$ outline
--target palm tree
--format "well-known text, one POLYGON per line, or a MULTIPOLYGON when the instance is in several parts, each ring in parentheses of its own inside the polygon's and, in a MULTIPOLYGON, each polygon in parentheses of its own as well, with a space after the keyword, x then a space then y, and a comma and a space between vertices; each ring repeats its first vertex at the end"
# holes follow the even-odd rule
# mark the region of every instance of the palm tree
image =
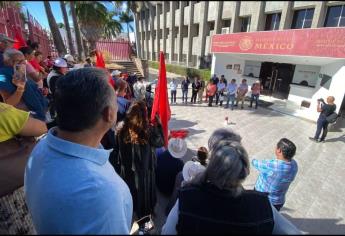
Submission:
POLYGON ((77 48, 78 56, 79 60, 81 60, 83 56, 84 53, 82 44, 82 40, 80 32, 80 28, 79 27, 76 13, 76 9, 75 2, 71 1, 69 2, 70 10, 70 14, 72 17, 73 24, 75 33, 75 36, 77 44, 77 48))
POLYGON ((114 12, 109 15, 107 8, 100 2, 96 1, 93 2, 89 1, 81 1, 75 2, 76 8, 76 13, 77 17, 80 27, 82 33, 89 43, 90 47, 90 51, 96 49, 96 42, 104 36, 116 36, 117 34, 117 24, 119 22, 112 18, 114 16, 114 12), (112 28, 115 26, 116 28, 112 28))
POLYGON ((59 30, 59 28, 57 24, 53 14, 51 8, 49 1, 43 1, 50 29, 53 37, 53 41, 55 45, 59 55, 61 56, 65 54, 66 54, 66 48, 63 42, 63 40, 59 30))
POLYGON ((111 37, 116 35, 122 31, 122 27, 121 23, 115 20, 112 18, 118 14, 115 12, 111 12, 106 16, 107 18, 104 28, 104 32, 103 36, 106 38, 111 38, 111 37))
POLYGON ((129 29, 133 32, 134 30, 132 25, 129 24, 134 21, 134 19, 132 15, 130 15, 126 12, 122 12, 120 15, 120 21, 121 23, 125 23, 127 27, 128 41, 129 39, 129 29))
POLYGON ((66 26, 64 27, 66 31, 67 35, 68 47, 69 45, 70 53, 73 55, 75 55, 75 52, 73 43, 72 38, 71 31, 67 14, 65 2, 64 1, 60 1, 60 7, 62 12, 64 24, 66 26))

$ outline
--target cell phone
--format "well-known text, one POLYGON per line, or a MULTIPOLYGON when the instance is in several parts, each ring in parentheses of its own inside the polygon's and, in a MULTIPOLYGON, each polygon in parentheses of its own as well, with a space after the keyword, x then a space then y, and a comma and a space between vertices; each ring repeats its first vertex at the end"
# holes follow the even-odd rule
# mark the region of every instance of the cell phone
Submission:
POLYGON ((26 68, 24 64, 16 64, 14 67, 14 74, 17 80, 18 79, 19 79, 23 81, 27 81, 26 70, 26 68))

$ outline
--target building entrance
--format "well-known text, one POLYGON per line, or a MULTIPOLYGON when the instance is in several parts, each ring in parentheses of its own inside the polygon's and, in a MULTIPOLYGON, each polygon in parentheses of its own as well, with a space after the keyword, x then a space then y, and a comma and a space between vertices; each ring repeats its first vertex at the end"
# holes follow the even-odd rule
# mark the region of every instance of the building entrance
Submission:
POLYGON ((290 87, 290 83, 292 82, 295 69, 295 65, 291 64, 281 63, 264 62, 261 64, 260 77, 261 81, 264 89, 263 94, 275 97, 281 99, 287 99, 289 94, 290 87))

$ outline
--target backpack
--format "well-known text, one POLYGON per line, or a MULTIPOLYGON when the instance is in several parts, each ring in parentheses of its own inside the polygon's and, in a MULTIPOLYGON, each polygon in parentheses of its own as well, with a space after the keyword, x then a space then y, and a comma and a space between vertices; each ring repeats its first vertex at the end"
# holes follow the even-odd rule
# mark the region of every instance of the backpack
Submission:
POLYGON ((332 113, 328 116, 326 118, 327 122, 331 124, 335 123, 336 122, 338 117, 339 117, 337 113, 335 112, 332 113))

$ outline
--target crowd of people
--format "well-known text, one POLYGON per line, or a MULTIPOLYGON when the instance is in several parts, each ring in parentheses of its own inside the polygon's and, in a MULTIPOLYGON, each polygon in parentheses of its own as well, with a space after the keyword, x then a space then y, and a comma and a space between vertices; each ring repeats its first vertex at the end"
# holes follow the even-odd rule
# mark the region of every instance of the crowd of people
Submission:
MULTIPOLYGON (((208 106, 212 106, 214 102, 216 106, 223 107, 223 102, 226 103, 224 108, 229 108, 229 104, 232 111, 236 107, 238 107, 238 103, 241 102, 241 109, 245 108, 244 107, 244 102, 247 95, 249 91, 249 87, 246 79, 243 79, 239 85, 236 83, 236 79, 232 79, 229 84, 223 74, 220 79, 214 74, 212 78, 207 83, 198 76, 191 77, 185 76, 180 85, 182 93, 182 103, 187 104, 188 102, 188 96, 189 86, 191 82, 192 95, 190 102, 192 104, 196 104, 196 100, 198 96, 198 103, 202 103, 204 94, 205 92, 205 102, 208 102, 208 106)), ((251 93, 250 104, 248 107, 253 108, 253 102, 255 102, 255 109, 257 109, 258 105, 259 98, 262 87, 260 80, 256 80, 251 87, 251 93)), ((176 79, 172 79, 169 85, 171 93, 171 104, 176 104, 176 94, 178 86, 176 79)))
MULTIPOLYGON (((277 143, 275 151, 276 158, 271 160, 252 160, 252 166, 260 172, 254 190, 245 190, 242 184, 249 174, 250 166, 249 157, 241 141, 241 136, 230 129, 216 129, 209 139, 208 148, 200 147, 191 161, 184 162, 188 147, 186 141, 180 137, 171 137, 166 148, 160 116, 151 117, 153 94, 151 85, 144 83, 144 78, 117 70, 111 71, 104 68, 96 68, 91 56, 85 64, 78 64, 72 55, 44 60, 37 44, 30 45, 17 50, 12 48, 13 40, 4 35, 0 35, 0 151, 0 179, 1 187, 0 204, 2 213, 0 233, 15 234, 130 234, 134 222, 139 225, 139 233, 149 234, 154 227, 155 209, 157 202, 157 190, 170 199, 165 211, 167 218, 161 234, 203 233, 254 233, 297 234, 301 232, 279 212, 285 202, 286 194, 298 171, 295 159, 296 147, 292 141, 284 138, 277 143)), ((197 77, 192 84, 192 103, 196 103, 197 95, 202 103, 203 88, 207 91, 210 107, 214 98, 222 107, 223 97, 227 97, 226 108, 231 100, 232 109, 237 93, 237 102, 243 102, 248 89, 245 79, 238 88, 234 79, 228 85, 223 75, 219 82, 215 77, 206 85, 197 77)), ((187 103, 189 81, 187 77, 182 81, 183 101, 187 103)), ((257 100, 260 93, 260 84, 256 83, 252 88, 252 100, 257 100)), ((176 80, 170 83, 172 102, 176 102, 176 80)))

